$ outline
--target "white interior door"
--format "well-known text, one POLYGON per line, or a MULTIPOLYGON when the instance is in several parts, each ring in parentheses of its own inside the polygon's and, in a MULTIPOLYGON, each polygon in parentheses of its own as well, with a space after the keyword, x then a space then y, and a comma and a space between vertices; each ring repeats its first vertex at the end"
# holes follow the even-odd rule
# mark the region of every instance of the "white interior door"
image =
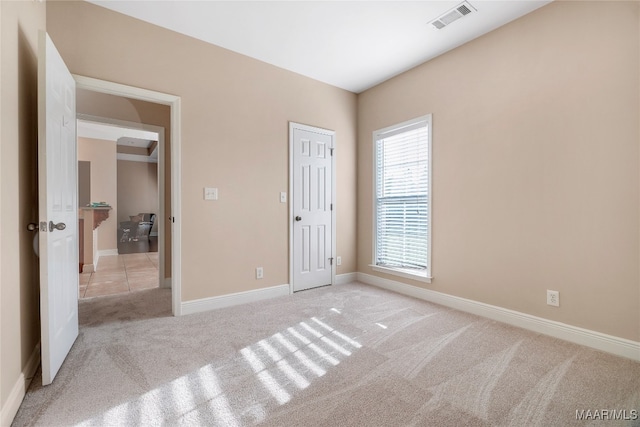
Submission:
POLYGON ((291 123, 292 175, 292 226, 293 241, 292 254, 293 276, 293 290, 297 291, 332 284, 332 177, 332 156, 334 140, 334 132, 291 123))
POLYGON ((39 225, 41 333, 42 371, 43 385, 51 384, 78 335, 78 293, 77 190, 77 170, 75 82, 50 38, 45 32, 41 32, 39 41, 38 74, 38 118, 39 132, 38 155, 39 191, 39 225))

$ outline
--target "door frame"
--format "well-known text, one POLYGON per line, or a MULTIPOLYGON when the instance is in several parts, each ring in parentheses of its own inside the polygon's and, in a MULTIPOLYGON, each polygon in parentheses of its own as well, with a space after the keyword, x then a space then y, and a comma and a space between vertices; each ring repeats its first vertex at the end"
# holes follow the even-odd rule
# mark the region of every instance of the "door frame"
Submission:
POLYGON ((336 248, 336 214, 337 210, 336 201, 336 162, 337 144, 335 131, 289 121, 289 212, 288 216, 289 230, 289 293, 293 295, 294 289, 294 273, 293 269, 294 257, 294 241, 293 236, 294 214, 294 193, 293 189, 294 177, 294 129, 302 130, 331 136, 332 140, 332 144, 331 165, 332 169, 331 176, 331 202, 332 206, 331 213, 331 256, 333 260, 331 264, 331 285, 335 284, 336 269, 337 265, 336 248))
POLYGON ((164 179, 166 172, 166 158, 164 153, 165 147, 165 128, 161 126, 133 122, 115 119, 106 117, 77 113, 75 120, 112 125, 121 128, 149 131, 158 134, 158 167, 157 165, 158 181, 157 189, 158 195, 158 206, 156 218, 158 233, 159 272, 159 286, 168 288, 171 287, 170 279, 165 280, 165 233, 164 229, 165 213, 165 186, 164 179))
MULTIPOLYGON (((171 280, 170 284, 172 291, 172 312, 174 316, 182 315, 181 304, 181 230, 180 221, 182 208, 181 199, 181 128, 181 98, 177 96, 93 78, 79 75, 72 74, 76 82, 76 88, 112 95, 130 98, 169 106, 171 113, 170 121, 171 125, 171 210, 169 219, 172 223, 171 232, 171 280)), ((164 164, 165 156, 159 157, 160 166, 164 172, 164 164)), ((159 215, 159 227, 164 225, 165 218, 159 215)), ((158 243, 164 245, 164 237, 158 243)), ((164 194, 161 193, 162 204, 164 201, 164 194)), ((164 270, 164 260, 161 261, 164 270)), ((160 286, 167 286, 164 282, 160 286)), ((165 233, 158 233, 162 236, 165 233)))

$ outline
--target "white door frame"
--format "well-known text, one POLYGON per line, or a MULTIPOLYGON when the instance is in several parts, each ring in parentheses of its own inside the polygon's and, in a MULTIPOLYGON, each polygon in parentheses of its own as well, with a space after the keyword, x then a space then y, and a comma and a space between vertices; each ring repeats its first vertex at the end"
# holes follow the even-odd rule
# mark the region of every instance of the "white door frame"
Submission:
POLYGON ((170 283, 166 283, 165 278, 165 250, 164 245, 165 237, 164 233, 165 209, 165 188, 164 177, 166 172, 165 141, 165 128, 160 126, 133 122, 104 117, 78 113, 76 115, 77 119, 82 121, 112 125, 123 128, 138 130, 144 130, 158 134, 158 183, 157 187, 158 199, 158 206, 156 218, 158 233, 159 275, 159 283, 160 287, 170 287, 170 283))
POLYGON ((336 162, 337 144, 335 131, 293 122, 289 122, 289 220, 289 284, 290 294, 294 293, 294 273, 293 269, 294 257, 294 241, 293 236, 294 214, 294 192, 293 188, 294 174, 294 130, 296 129, 328 135, 332 135, 333 143, 331 161, 332 172, 331 173, 331 202, 332 206, 331 215, 331 256, 334 260, 331 264, 331 285, 335 284, 336 268, 337 264, 336 255, 336 176, 336 162))
MULTIPOLYGON (((77 89, 83 89, 96 92, 136 99, 169 106, 171 111, 171 211, 170 219, 173 223, 171 229, 172 240, 171 249, 171 266, 172 312, 174 316, 181 316, 181 229, 180 225, 181 213, 181 142, 180 138, 181 112, 181 98, 177 96, 115 83, 73 74, 77 89)), ((164 226, 164 216, 159 215, 159 227, 164 226)), ((164 171, 164 156, 158 158, 164 171)), ((164 209, 164 195, 161 191, 161 197, 162 209, 164 209)), ((164 237, 159 241, 159 245, 164 244, 164 237)), ((160 237, 165 233, 159 233, 160 237)), ((162 264, 164 269, 164 260, 162 264)))

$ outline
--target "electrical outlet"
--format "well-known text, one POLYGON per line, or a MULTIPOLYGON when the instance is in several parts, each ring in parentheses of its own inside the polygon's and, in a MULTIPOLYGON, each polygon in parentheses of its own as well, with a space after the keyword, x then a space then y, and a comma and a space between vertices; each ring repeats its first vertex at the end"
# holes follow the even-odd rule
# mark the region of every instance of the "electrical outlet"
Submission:
POLYGON ((553 306, 559 307, 559 292, 557 291, 547 290, 547 304, 553 306))
POLYGON ((281 192, 280 195, 280 202, 282 203, 286 203, 287 201, 287 193, 285 192, 281 192))
POLYGON ((337 265, 340 266, 342 262, 341 257, 342 256, 337 256, 337 265))
POLYGON ((263 277, 263 267, 257 267, 256 270, 256 279, 262 279, 263 277))

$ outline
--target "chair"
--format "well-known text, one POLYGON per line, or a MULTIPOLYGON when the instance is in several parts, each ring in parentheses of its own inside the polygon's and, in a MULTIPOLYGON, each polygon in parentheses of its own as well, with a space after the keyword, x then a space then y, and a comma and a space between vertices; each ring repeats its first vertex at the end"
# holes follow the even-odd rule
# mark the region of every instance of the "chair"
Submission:
POLYGON ((156 215, 152 213, 139 213, 138 215, 130 216, 130 221, 124 221, 120 223, 119 232, 119 241, 122 242, 138 241, 146 239, 148 240, 150 232, 154 224, 156 215))

